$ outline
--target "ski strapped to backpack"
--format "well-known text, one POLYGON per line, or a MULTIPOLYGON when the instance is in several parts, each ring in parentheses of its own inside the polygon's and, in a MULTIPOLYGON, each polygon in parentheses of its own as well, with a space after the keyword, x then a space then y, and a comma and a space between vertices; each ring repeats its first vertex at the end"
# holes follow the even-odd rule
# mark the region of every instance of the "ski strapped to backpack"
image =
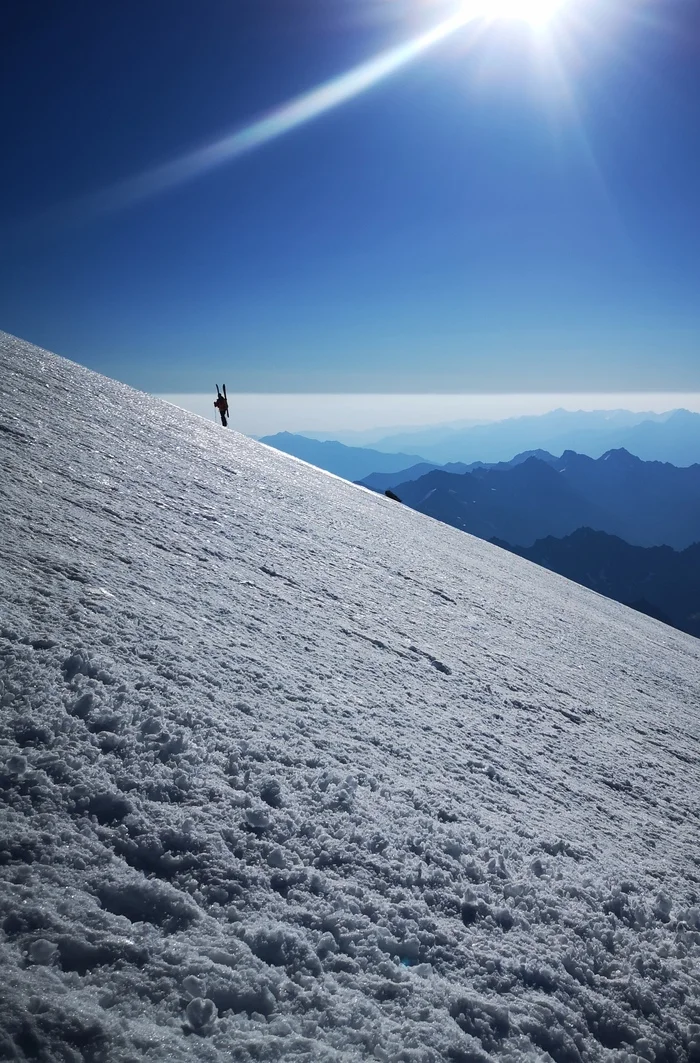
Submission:
POLYGON ((218 384, 216 384, 217 398, 214 402, 214 406, 218 410, 221 420, 222 426, 227 427, 227 420, 229 412, 226 388, 225 383, 223 386, 223 395, 219 388, 218 384))

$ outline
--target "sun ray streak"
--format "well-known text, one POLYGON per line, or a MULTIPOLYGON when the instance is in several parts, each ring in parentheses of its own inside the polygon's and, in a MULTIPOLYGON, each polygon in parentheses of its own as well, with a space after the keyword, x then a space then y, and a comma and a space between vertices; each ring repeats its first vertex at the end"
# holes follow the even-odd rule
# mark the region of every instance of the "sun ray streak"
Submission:
POLYGON ((479 16, 479 9, 475 6, 461 8, 459 12, 418 36, 289 101, 247 126, 196 150, 83 199, 75 205, 71 213, 84 219, 129 206, 163 191, 173 188, 221 165, 229 162, 307 123, 364 92, 479 16))

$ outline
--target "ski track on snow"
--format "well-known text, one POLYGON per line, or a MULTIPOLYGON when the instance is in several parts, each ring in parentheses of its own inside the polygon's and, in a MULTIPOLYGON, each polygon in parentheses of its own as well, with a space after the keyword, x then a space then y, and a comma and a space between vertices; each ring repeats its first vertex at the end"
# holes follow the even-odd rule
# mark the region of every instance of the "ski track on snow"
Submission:
POLYGON ((59 1060, 352 1060, 481 1063, 490 1060, 700 1061, 700 889, 698 733, 700 642, 498 549, 234 433, 0 333, 0 800, 0 955, 0 1058, 59 1060))

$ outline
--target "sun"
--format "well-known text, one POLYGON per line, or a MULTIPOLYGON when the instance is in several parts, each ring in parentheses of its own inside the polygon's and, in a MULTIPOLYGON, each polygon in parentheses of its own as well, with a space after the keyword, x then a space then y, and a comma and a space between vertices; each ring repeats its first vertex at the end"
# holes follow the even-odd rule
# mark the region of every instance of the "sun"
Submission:
POLYGON ((564 5, 565 0, 480 0, 480 10, 484 17, 495 19, 515 19, 524 21, 534 26, 545 26, 564 5))

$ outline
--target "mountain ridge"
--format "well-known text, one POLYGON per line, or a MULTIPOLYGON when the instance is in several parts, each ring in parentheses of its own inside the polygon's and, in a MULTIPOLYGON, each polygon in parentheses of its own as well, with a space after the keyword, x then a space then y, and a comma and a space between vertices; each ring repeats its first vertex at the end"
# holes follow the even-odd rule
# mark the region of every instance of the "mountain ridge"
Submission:
POLYGON ((420 456, 408 454, 387 454, 361 447, 350 447, 336 441, 318 441, 295 433, 281 432, 273 435, 261 437, 259 442, 307 462, 350 481, 360 480, 372 472, 391 472, 410 467, 418 463, 424 463, 420 456))
POLYGON ((429 472, 439 470, 450 473, 459 474, 467 472, 472 472, 481 467, 497 468, 507 468, 524 461, 531 457, 539 457, 544 461, 555 461, 554 456, 542 450, 524 452, 517 455, 507 462, 489 464, 481 462, 476 462, 469 465, 462 463, 447 463, 441 466, 436 466, 424 463, 391 473, 373 473, 356 482, 374 490, 383 491, 387 488, 392 488, 403 482, 417 479, 429 472))
POLYGON ((700 465, 677 468, 668 463, 643 461, 621 449, 612 451, 597 459, 566 450, 560 458, 530 458, 513 465, 479 467, 459 476, 437 470, 395 487, 403 502, 454 526, 488 539, 500 538, 514 545, 527 546, 548 535, 562 537, 585 525, 623 538, 632 545, 651 546, 666 544, 682 550, 700 537, 700 465))

